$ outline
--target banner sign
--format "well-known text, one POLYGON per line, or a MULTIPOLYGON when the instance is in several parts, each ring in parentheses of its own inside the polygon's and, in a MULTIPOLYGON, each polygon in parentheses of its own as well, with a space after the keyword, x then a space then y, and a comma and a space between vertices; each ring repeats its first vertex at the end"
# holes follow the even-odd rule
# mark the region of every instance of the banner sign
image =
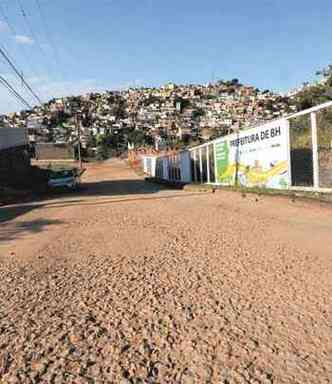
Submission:
POLYGON ((215 145, 217 170, 217 182, 223 185, 232 185, 236 184, 247 187, 259 187, 283 189, 290 187, 289 154, 288 138, 289 130, 288 120, 279 120, 251 129, 227 136, 217 141, 215 145))

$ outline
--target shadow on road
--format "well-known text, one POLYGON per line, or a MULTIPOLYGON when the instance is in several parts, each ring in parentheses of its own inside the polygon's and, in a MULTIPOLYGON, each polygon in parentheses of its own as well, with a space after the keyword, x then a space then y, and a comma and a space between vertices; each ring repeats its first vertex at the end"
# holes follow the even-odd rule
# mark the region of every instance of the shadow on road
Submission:
POLYGON ((89 181, 83 182, 79 191, 73 191, 64 190, 52 191, 43 194, 21 206, 16 205, 14 206, 0 207, 0 224, 6 222, 10 221, 29 212, 30 211, 38 208, 49 207, 53 204, 59 204, 58 207, 72 205, 74 202, 79 204, 83 202, 81 199, 85 197, 94 197, 98 198, 107 197, 112 197, 130 195, 148 195, 175 188, 169 188, 163 185, 160 185, 142 180, 107 180, 105 181, 89 181), (52 203, 48 202, 57 199, 64 199, 61 201, 52 203), (44 200, 48 203, 43 204, 44 200))
MULTIPOLYGON (((83 207, 86 206, 100 206, 104 205, 117 204, 137 202, 144 202, 154 200, 166 200, 175 198, 179 198, 180 194, 174 193, 176 194, 159 195, 150 197, 132 197, 122 198, 102 199, 93 201, 93 200, 76 199, 72 200, 66 199, 62 201, 51 201, 44 204, 43 203, 24 206, 26 212, 35 209, 40 209, 47 210, 52 209, 67 208, 77 206, 83 207)), ((202 195, 202 191, 197 193, 187 193, 184 195, 181 194, 181 198, 187 197, 198 196, 202 195)), ((15 207, 9 207, 5 209, 10 212, 15 207)), ((2 220, 3 223, 8 220, 2 220)), ((0 222, 0 231, 1 229, 1 220, 0 222)), ((61 222, 57 222, 56 224, 61 224, 61 222)))
POLYGON ((31 205, 25 205, 21 206, 17 206, 9 207, 3 206, 5 207, 0 207, 0 224, 15 219, 15 218, 25 214, 35 208, 31 205))
POLYGON ((47 209, 55 209, 71 207, 76 206, 94 206, 105 205, 126 203, 137 202, 144 202, 154 200, 166 200, 175 198, 179 198, 181 195, 181 198, 195 196, 201 196, 203 192, 198 192, 196 193, 187 193, 184 195, 175 194, 161 195, 150 197, 135 197, 121 198, 103 199, 92 201, 94 200, 66 200, 55 202, 51 202, 44 204, 35 205, 34 208, 47 209))
POLYGON ((168 189, 167 187, 142 180, 105 180, 107 181, 89 182, 83 182, 81 186, 80 192, 76 195, 93 196, 110 196, 121 195, 144 194, 151 194, 160 192, 160 191, 168 189))
POLYGON ((78 191, 72 191, 64 189, 52 190, 40 196, 39 201, 71 197, 75 198, 86 197, 97 197, 118 196, 144 194, 152 194, 167 190, 174 189, 174 188, 149 182, 142 180, 107 180, 103 181, 83 181, 78 191))
POLYGON ((53 225, 60 225, 64 222, 57 220, 51 220, 39 219, 37 220, 22 222, 18 222, 8 223, 5 225, 0 225, 0 242, 4 241, 8 241, 15 240, 19 239, 21 236, 33 233, 38 233, 42 231, 46 227, 53 225))

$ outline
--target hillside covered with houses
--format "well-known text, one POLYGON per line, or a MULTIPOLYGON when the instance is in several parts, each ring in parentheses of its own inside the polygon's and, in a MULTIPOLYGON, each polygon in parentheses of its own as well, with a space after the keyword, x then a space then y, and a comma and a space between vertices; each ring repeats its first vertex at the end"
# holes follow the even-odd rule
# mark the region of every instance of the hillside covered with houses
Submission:
POLYGON ((24 127, 28 128, 31 142, 71 143, 75 146, 79 133, 82 145, 85 150, 100 157, 108 157, 110 151, 124 152, 128 147, 128 143, 133 146, 152 146, 158 149, 169 147, 184 147, 193 143, 202 142, 241 129, 297 111, 296 103, 291 97, 283 96, 267 90, 262 91, 254 87, 241 84, 238 79, 203 85, 178 85, 170 83, 158 88, 131 88, 120 91, 110 91, 79 96, 54 99, 29 111, 23 111, 0 117, 3 125, 24 127))

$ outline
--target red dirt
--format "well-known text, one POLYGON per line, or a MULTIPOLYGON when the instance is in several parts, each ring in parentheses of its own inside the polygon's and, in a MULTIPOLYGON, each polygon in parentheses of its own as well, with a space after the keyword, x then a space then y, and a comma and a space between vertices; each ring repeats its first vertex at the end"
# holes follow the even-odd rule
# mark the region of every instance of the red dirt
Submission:
POLYGON ((332 285, 332 211, 330 207, 308 202, 293 201, 279 197, 259 197, 230 192, 194 193, 167 190, 143 181, 122 163, 116 161, 90 167, 85 175, 85 186, 81 193, 57 197, 51 200, 0 209, 0 383, 332 383, 331 289, 332 285))

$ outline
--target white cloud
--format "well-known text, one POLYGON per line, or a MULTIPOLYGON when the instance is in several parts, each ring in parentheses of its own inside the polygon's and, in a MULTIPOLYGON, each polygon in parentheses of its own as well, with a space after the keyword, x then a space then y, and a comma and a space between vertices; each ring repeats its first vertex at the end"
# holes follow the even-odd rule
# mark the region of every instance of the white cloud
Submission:
POLYGON ((0 33, 4 32, 8 32, 10 31, 9 27, 7 23, 3 21, 0 21, 0 33))
POLYGON ((15 35, 14 37, 15 41, 19 44, 31 45, 34 44, 34 40, 30 37, 25 35, 15 35))

